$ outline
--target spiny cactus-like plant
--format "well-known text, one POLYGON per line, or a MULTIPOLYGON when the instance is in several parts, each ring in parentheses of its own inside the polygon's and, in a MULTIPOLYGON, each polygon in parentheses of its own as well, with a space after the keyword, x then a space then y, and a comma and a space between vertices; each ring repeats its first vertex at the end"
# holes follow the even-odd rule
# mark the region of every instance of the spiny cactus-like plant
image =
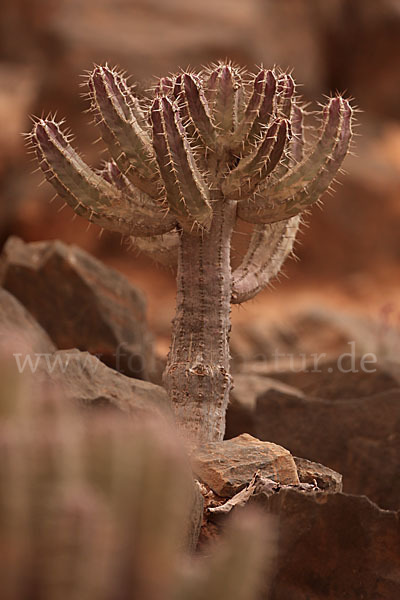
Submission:
POLYGON ((322 124, 318 140, 309 146, 304 139, 304 109, 295 92, 295 84, 289 73, 261 68, 253 75, 227 63, 220 63, 197 73, 183 72, 159 80, 151 99, 140 101, 120 73, 105 66, 96 66, 87 79, 92 110, 112 159, 101 171, 92 170, 74 150, 56 122, 51 119, 37 119, 31 135, 41 166, 47 178, 75 212, 102 227, 131 237, 135 246, 163 261, 177 261, 177 310, 173 323, 172 342, 164 375, 164 382, 175 408, 178 423, 198 441, 222 439, 225 427, 225 414, 232 382, 229 367, 230 306, 250 300, 275 277, 292 249, 303 211, 315 203, 330 186, 348 151, 351 139, 352 111, 349 102, 340 96, 332 97, 322 109, 322 124), (231 236, 238 218, 255 225, 248 249, 240 265, 231 272, 231 236))
MULTIPOLYGON (((148 422, 132 423, 114 413, 91 412, 86 418, 66 404, 44 394, 40 401, 32 395, 32 386, 20 390, 15 377, 4 386, 2 377, 0 385, 0 587, 2 600, 194 600, 251 600, 256 598, 274 548, 273 531, 266 517, 258 514, 243 514, 231 524, 219 545, 210 549, 208 558, 194 561, 187 544, 188 525, 193 505, 193 483, 190 470, 175 438, 160 424, 148 422)), ((195 524, 201 516, 201 509, 193 511, 195 524)), ((4 374, 4 365, 0 363, 0 375, 4 374)))

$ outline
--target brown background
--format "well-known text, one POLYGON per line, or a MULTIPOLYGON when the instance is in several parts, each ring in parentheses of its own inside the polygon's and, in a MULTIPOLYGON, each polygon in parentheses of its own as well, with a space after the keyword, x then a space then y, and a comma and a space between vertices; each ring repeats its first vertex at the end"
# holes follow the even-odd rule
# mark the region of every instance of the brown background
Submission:
POLYGON ((288 260, 282 280, 242 308, 234 308, 233 321, 245 320, 259 314, 278 315, 312 304, 340 306, 379 318, 391 304, 393 319, 400 313, 400 86, 400 6, 399 0, 204 0, 195 3, 184 0, 85 0, 3 0, 0 21, 0 244, 14 233, 28 241, 57 238, 77 244, 118 268, 147 292, 151 323, 159 338, 161 352, 166 348, 175 292, 173 275, 129 251, 118 236, 105 233, 99 239, 99 230, 79 218, 72 220, 73 212, 67 207, 60 212, 61 200, 48 203, 53 193, 48 183, 40 187, 41 174, 34 174, 20 133, 30 129, 28 115, 57 110, 60 116, 66 116, 87 159, 95 165, 100 159, 97 148, 91 144, 97 135, 83 111, 87 106, 80 94, 80 75, 96 61, 117 64, 132 74, 132 81, 138 81, 138 92, 144 92, 157 77, 181 67, 194 66, 227 57, 250 68, 259 63, 293 68, 296 81, 303 84, 302 94, 315 104, 336 89, 347 93, 361 110, 354 149, 356 155, 346 159, 347 176, 341 176, 334 197, 327 197, 323 211, 316 207, 307 218, 309 227, 303 229, 297 249, 298 262, 288 260))

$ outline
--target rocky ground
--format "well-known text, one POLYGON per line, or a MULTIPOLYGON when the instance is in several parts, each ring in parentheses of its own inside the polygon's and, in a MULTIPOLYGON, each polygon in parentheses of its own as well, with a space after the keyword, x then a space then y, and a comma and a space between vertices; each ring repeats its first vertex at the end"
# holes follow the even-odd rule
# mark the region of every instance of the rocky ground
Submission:
MULTIPOLYGON (((238 323, 231 338, 235 384, 228 413, 226 439, 191 451, 193 469, 206 501, 199 547, 219 534, 228 513, 244 504, 256 504, 279 517, 279 548, 272 598, 375 598, 394 599, 400 588, 400 491, 398 474, 400 451, 400 366, 395 349, 400 347, 400 332, 393 325, 376 323, 364 317, 309 306, 282 323, 262 320, 238 323)), ((15 355, 20 370, 35 371, 34 378, 51 386, 68 401, 92 410, 120 410, 139 420, 142 415, 155 414, 171 423, 173 418, 165 391, 159 386, 162 359, 156 355, 147 324, 144 296, 120 274, 107 267, 82 250, 57 241, 27 244, 15 237, 8 240, 0 259, 0 327, 22 350, 15 355)))

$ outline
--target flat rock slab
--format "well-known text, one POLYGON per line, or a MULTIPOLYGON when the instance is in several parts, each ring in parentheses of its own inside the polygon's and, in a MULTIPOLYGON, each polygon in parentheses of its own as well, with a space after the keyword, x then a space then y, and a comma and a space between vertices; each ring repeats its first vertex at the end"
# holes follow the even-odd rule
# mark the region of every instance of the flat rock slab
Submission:
POLYGON ((146 326, 145 302, 143 295, 118 272, 106 266, 78 247, 67 245, 59 241, 25 243, 19 238, 11 237, 5 245, 0 262, 0 283, 22 303, 46 331, 58 349, 78 348, 96 355, 106 364, 127 375, 142 379, 148 378, 154 367, 154 358, 150 336, 146 326))
POLYGON ((268 512, 279 516, 279 534, 276 573, 271 592, 268 596, 268 600, 336 600, 340 599, 355 600, 394 600, 400 597, 400 513, 381 509, 364 496, 356 496, 340 493, 329 494, 321 492, 304 493, 287 487, 272 495, 263 493, 253 497, 249 502, 259 505, 268 512))
POLYGON ((4 289, 0 287, 0 341, 4 346, 5 351, 9 346, 13 351, 20 347, 28 348, 34 353, 52 353, 57 349, 48 335, 27 310, 15 297, 4 289))
POLYGON ((261 475, 283 484, 299 484, 299 479, 295 462, 293 457, 287 449, 273 443, 262 442, 248 434, 243 434, 235 438, 218 442, 211 442, 195 449, 192 455, 193 468, 196 475, 202 482, 206 484, 218 495, 222 497, 231 497, 249 483, 255 473, 259 471, 261 475))
POLYGON ((68 400, 73 402, 79 406, 90 408, 113 408, 134 415, 151 415, 156 414, 172 419, 172 412, 166 391, 160 386, 144 381, 128 377, 111 369, 94 356, 76 349, 59 351, 42 357, 39 362, 36 374, 40 381, 49 382, 68 400))

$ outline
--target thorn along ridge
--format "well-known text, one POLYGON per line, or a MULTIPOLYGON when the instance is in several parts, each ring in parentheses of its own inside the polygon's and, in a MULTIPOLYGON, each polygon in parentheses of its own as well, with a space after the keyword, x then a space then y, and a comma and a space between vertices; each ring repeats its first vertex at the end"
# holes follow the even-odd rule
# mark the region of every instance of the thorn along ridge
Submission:
POLYGON ((177 312, 173 322, 172 343, 163 381, 175 408, 177 421, 186 432, 200 441, 221 440, 224 434, 225 414, 230 391, 229 356, 230 305, 247 302, 277 278, 286 259, 292 255, 297 233, 305 215, 332 186, 352 145, 355 108, 350 100, 337 93, 324 99, 318 112, 312 112, 302 100, 292 74, 275 67, 269 69, 260 64, 252 73, 226 59, 196 70, 189 68, 157 79, 147 98, 141 98, 124 73, 105 63, 84 74, 82 85, 100 137, 109 156, 99 169, 92 169, 72 145, 72 134, 55 114, 31 116, 32 131, 24 135, 28 149, 35 152, 38 166, 57 194, 74 212, 102 230, 114 231, 131 240, 132 247, 164 265, 178 266, 177 312), (248 247, 238 267, 231 271, 231 239, 238 217, 254 226, 248 247), (311 129, 311 135, 304 136, 305 129, 311 129))

